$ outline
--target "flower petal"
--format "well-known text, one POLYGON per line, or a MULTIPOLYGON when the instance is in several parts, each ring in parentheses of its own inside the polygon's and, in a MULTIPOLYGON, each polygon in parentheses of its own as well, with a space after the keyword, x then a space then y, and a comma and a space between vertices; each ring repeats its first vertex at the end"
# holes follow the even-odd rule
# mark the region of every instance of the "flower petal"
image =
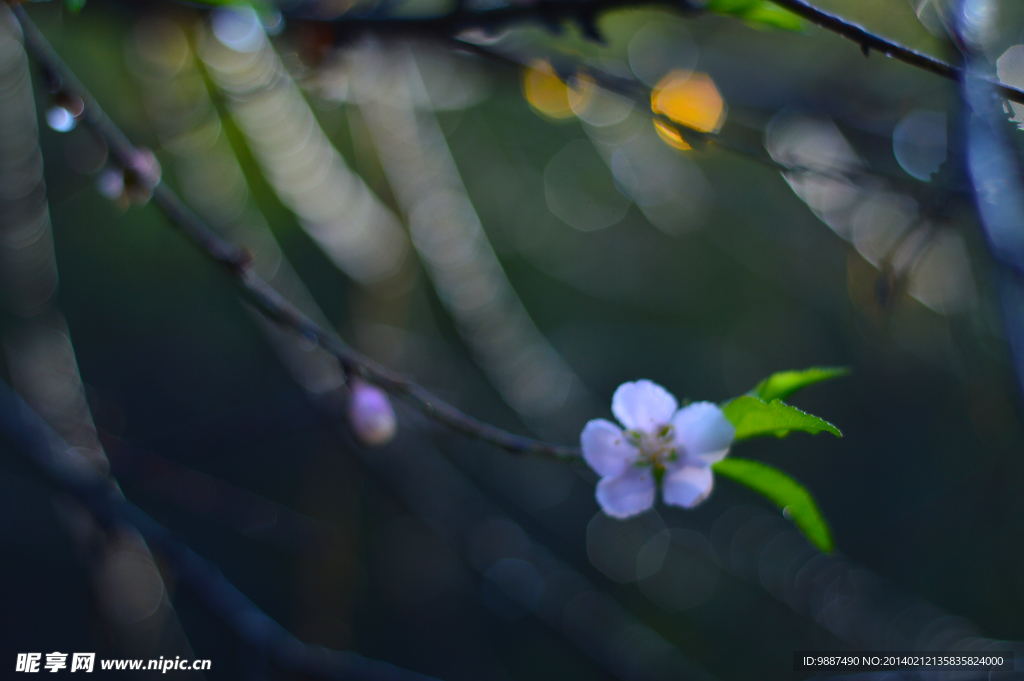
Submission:
POLYGON ((596 490, 596 499, 606 514, 616 518, 623 519, 640 513, 652 507, 655 499, 655 481, 651 467, 629 466, 617 476, 603 478, 598 484, 596 490))
POLYGON ((612 412, 622 425, 628 429, 641 431, 649 433, 668 423, 678 408, 678 401, 665 388, 648 380, 644 379, 634 382, 623 383, 615 392, 612 401, 612 412))
POLYGON ((713 483, 713 476, 710 466, 684 466, 667 473, 662 482, 664 503, 668 504, 691 508, 705 500, 712 491, 713 483))
POLYGON ((672 419, 676 443, 680 448, 683 461, 701 465, 710 465, 725 457, 735 434, 735 428, 718 406, 710 402, 697 402, 684 407, 672 419))
POLYGON ((627 465, 631 465, 639 453, 637 448, 628 441, 620 428, 605 419, 595 419, 587 423, 581 434, 581 447, 583 456, 588 465, 602 477, 613 477, 619 475, 627 465))

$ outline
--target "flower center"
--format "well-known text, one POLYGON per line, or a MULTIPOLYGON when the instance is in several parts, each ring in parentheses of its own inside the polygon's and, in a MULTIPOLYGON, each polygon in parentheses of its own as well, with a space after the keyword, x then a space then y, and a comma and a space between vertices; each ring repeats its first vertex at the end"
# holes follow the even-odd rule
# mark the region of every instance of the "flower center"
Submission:
POLYGON ((672 425, 666 425, 655 428, 652 432, 633 430, 625 431, 631 442, 639 449, 639 455, 634 464, 639 467, 652 467, 655 476, 659 482, 665 471, 665 465, 678 459, 674 437, 674 430, 672 425))

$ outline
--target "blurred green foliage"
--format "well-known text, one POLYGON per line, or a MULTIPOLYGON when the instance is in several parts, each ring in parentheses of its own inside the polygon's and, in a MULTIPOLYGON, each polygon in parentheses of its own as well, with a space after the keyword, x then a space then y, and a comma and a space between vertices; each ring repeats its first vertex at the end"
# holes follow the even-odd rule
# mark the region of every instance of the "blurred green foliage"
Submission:
POLYGON ((707 10, 728 16, 733 16, 757 27, 763 27, 794 31, 800 31, 804 26, 803 21, 798 17, 766 0, 710 0, 705 7, 707 10))

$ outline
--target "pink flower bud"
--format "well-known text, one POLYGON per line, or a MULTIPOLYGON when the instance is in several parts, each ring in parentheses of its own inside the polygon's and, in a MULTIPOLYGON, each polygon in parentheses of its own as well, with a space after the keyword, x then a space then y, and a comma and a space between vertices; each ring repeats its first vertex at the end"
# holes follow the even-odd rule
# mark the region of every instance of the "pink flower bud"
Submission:
POLYGON ((124 170, 124 187, 125 195, 133 205, 145 205, 151 197, 153 189, 161 180, 161 167, 154 153, 146 148, 138 147, 130 158, 127 166, 124 170))
POLYGON ((386 393, 382 389, 354 378, 350 383, 351 392, 348 409, 348 415, 350 424, 357 439, 365 445, 376 446, 385 444, 394 438, 397 431, 397 418, 386 393))

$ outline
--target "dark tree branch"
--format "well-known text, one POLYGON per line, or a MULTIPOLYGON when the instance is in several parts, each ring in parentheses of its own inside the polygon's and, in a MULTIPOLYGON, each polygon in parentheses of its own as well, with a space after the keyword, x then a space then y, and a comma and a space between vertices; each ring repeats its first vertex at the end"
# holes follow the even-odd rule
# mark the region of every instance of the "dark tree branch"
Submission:
POLYGON ((144 165, 144 155, 132 145, 60 58, 20 5, 12 3, 12 9, 23 30, 26 49, 43 69, 50 81, 57 84, 57 93, 78 97, 84 106, 79 118, 108 144, 111 155, 133 178, 151 189, 153 201, 179 230, 232 275, 250 301, 267 317, 309 339, 338 360, 347 373, 367 380, 394 394, 407 398, 424 413, 451 428, 514 453, 530 454, 559 459, 573 459, 581 456, 578 448, 547 443, 514 434, 473 418, 435 396, 413 381, 377 363, 351 348, 333 333, 319 326, 286 300, 250 268, 250 256, 244 249, 219 237, 160 179, 137 169, 144 165))
MULTIPOLYGON (((470 9, 460 2, 449 13, 424 17, 395 17, 382 13, 361 14, 349 12, 329 21, 342 30, 375 29, 392 33, 410 32, 440 36, 456 36, 459 32, 470 29, 480 29, 492 32, 511 24, 527 22, 539 23, 559 31, 563 22, 570 20, 576 23, 587 37, 600 41, 601 37, 594 24, 595 17, 609 10, 633 7, 664 7, 692 14, 699 14, 703 10, 687 0, 673 2, 669 0, 538 0, 532 3, 516 3, 490 10, 470 9)), ((962 81, 965 75, 964 69, 919 52, 883 37, 847 20, 814 7, 803 0, 768 0, 776 5, 821 27, 857 43, 866 55, 873 50, 912 66, 954 81, 962 81)), ((1000 96, 1011 101, 1024 103, 1024 90, 989 80, 1000 96)), ((302 18, 304 4, 289 13, 302 18)), ((310 20, 320 20, 310 11, 310 20)), ((305 3, 310 7, 317 3, 305 3)))
POLYGON ((465 30, 476 29, 496 31, 506 26, 523 23, 541 24, 556 32, 561 30, 565 21, 575 22, 587 37, 597 40, 602 40, 593 24, 595 18, 602 13, 612 10, 631 7, 657 7, 697 14, 704 10, 687 0, 538 0, 534 2, 514 3, 491 9, 472 8, 465 2, 456 2, 452 10, 446 13, 417 17, 396 17, 380 10, 363 13, 352 11, 324 20, 319 2, 305 2, 289 8, 288 16, 319 22, 328 21, 343 30, 367 28, 391 32, 413 31, 419 33, 453 36, 465 30))
MULTIPOLYGON (((769 0, 774 4, 787 10, 825 29, 833 32, 858 44, 866 55, 872 50, 942 77, 958 81, 963 78, 964 73, 962 69, 884 38, 840 17, 816 8, 801 0, 769 0)), ((1006 90, 1003 94, 1006 98, 1019 102, 1024 96, 1024 92, 1008 86, 1001 86, 1006 90)))
POLYGON ((115 483, 86 466, 72 464, 77 459, 64 455, 71 447, 4 382, 0 381, 0 437, 21 455, 33 473, 49 487, 71 495, 90 512, 102 527, 111 528, 129 526, 137 530, 151 547, 160 553, 175 570, 177 578, 199 596, 208 608, 229 626, 238 638, 254 649, 263 653, 275 664, 287 670, 318 677, 351 681, 436 681, 431 677, 399 668, 387 663, 367 659, 353 652, 331 650, 303 643, 265 613, 234 586, 215 565, 200 556, 142 510, 122 497, 115 483))
MULTIPOLYGON (((886 39, 840 17, 815 8, 802 0, 769 0, 774 4, 787 10, 825 29, 833 32, 858 44, 866 55, 872 49, 907 64, 957 82, 962 82, 968 74, 966 70, 886 39)), ((1000 97, 1019 103, 1024 103, 1024 91, 987 78, 982 78, 1000 97)))

